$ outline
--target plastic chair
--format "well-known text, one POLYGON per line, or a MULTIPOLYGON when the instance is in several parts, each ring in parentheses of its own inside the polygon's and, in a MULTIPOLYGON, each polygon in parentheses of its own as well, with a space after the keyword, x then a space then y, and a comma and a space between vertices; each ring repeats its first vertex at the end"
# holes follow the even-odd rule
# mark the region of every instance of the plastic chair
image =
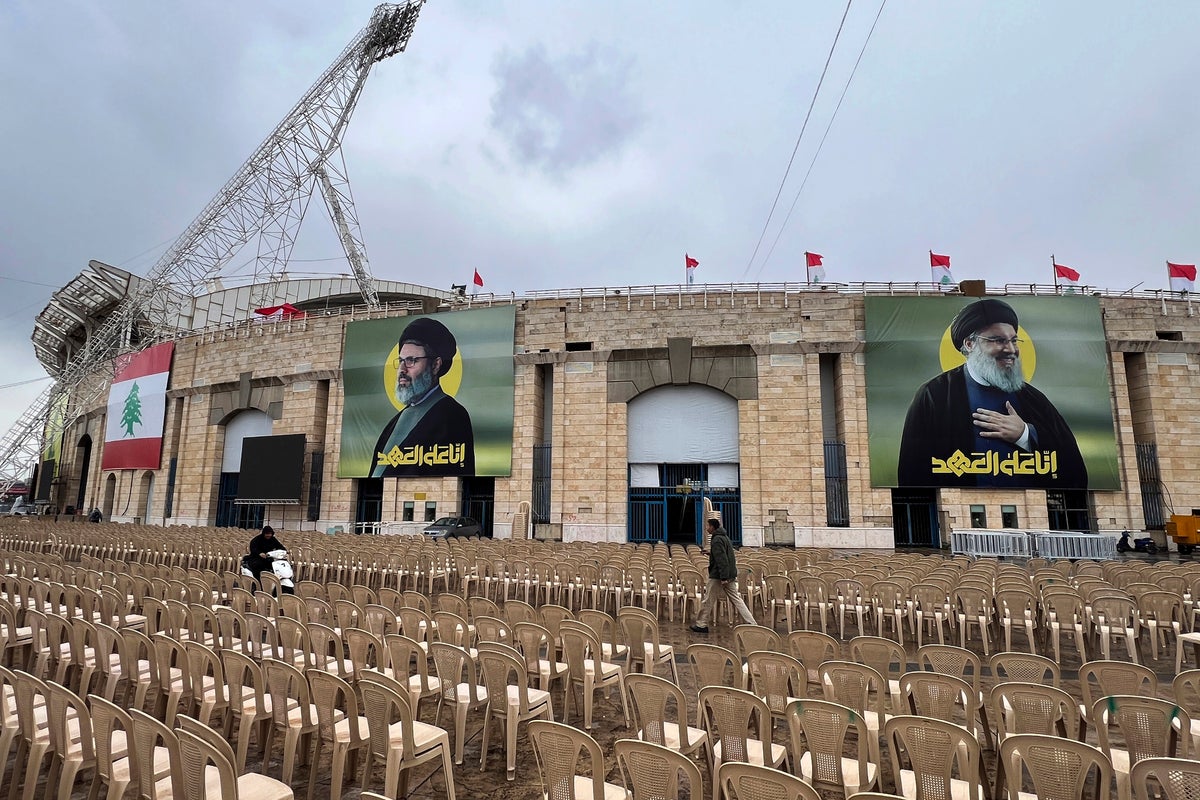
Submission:
POLYGON ((707 643, 693 643, 688 645, 686 652, 692 674, 694 686, 698 689, 710 685, 745 688, 746 675, 740 658, 732 651, 721 646, 707 643))
POLYGON ((1030 589, 1019 588, 997 590, 995 598, 995 602, 1000 626, 1004 634, 1004 647, 1006 651, 1012 651, 1012 635, 1014 627, 1019 627, 1025 632, 1030 654, 1036 652, 1037 599, 1030 589))
POLYGON ((259 664, 243 653, 231 650, 222 650, 220 655, 228 688, 228 700, 229 716, 238 720, 238 730, 235 769, 240 773, 245 771, 250 737, 252 733, 257 737, 260 751, 264 757, 269 753, 273 729, 272 720, 272 700, 266 693, 266 683, 262 668, 259 664))
POLYGON ((316 707, 318 722, 318 734, 314 740, 308 798, 312 800, 322 751, 325 746, 330 747, 331 769, 330 797, 336 800, 341 797, 347 762, 350 753, 366 748, 370 744, 366 718, 360 715, 358 700, 352 687, 347 681, 334 674, 320 670, 311 670, 308 675, 312 698, 316 707))
POLYGON ((137 709, 130 709, 129 714, 132 730, 130 741, 130 770, 134 780, 137 796, 141 798, 157 798, 161 797, 182 798, 187 796, 183 785, 181 756, 176 731, 159 720, 137 709), (158 769, 148 770, 142 765, 151 764, 158 765, 165 760, 166 774, 160 777, 158 769))
POLYGON ((1112 641, 1123 641, 1126 646, 1129 659, 1135 663, 1139 663, 1138 648, 1137 644, 1140 625, 1136 606, 1132 600, 1126 597, 1104 596, 1094 598, 1091 602, 1091 618, 1092 624, 1098 635, 1102 659, 1107 660, 1111 658, 1112 641))
POLYGON ((922 647, 924 636, 930 624, 936 632, 939 644, 945 644, 946 629, 951 622, 946 591, 938 585, 930 583, 920 583, 914 585, 911 592, 914 609, 914 625, 917 647, 922 647))
POLYGON ((628 668, 631 673, 639 671, 652 672, 655 665, 665 664, 669 666, 673 680, 679 682, 678 668, 675 662, 675 653, 673 645, 661 643, 658 621, 651 613, 642 608, 627 606, 618 611, 617 619, 630 649, 629 654, 628 668))
POLYGON ((902 710, 899 681, 901 676, 909 671, 907 654, 902 644, 883 637, 869 636, 858 636, 850 640, 848 648, 849 660, 872 666, 886 681, 887 691, 891 701, 891 709, 893 713, 908 713, 902 710))
POLYGON ((1086 741, 1087 726, 1094 723, 1091 717, 1091 709, 1100 698, 1112 695, 1135 695, 1156 696, 1158 687, 1157 676, 1148 667, 1119 661, 1099 660, 1086 663, 1079 668, 1078 675, 1082 700, 1080 707, 1080 741, 1086 741))
MULTIPOLYGON (((906 673, 900 680, 900 689, 910 714, 959 724, 978 738, 980 709, 977 694, 965 680, 949 675, 922 671, 906 673)), ((991 732, 986 732, 989 742, 991 732)))
POLYGON ((1154 697, 1127 695, 1114 695, 1097 699, 1091 709, 1091 718, 1096 726, 1100 747, 1113 765, 1119 800, 1131 800, 1131 770, 1133 765, 1145 758, 1187 756, 1189 752, 1191 723, 1190 715, 1174 703, 1154 697), (1124 738, 1125 748, 1114 747, 1112 743, 1112 731, 1115 727, 1124 738))
POLYGON ((417 721, 408 699, 408 686, 378 671, 364 670, 361 674, 359 688, 362 695, 362 706, 367 719, 370 742, 363 767, 362 786, 369 786, 373 759, 381 758, 385 765, 384 793, 389 797, 406 796, 407 770, 440 757, 448 800, 455 800, 452 758, 448 733, 442 728, 417 721))
POLYGON ((1142 759, 1132 768, 1131 779, 1134 796, 1139 800, 1150 800, 1159 796, 1156 792, 1161 791, 1161 797, 1167 800, 1190 800, 1200 795, 1200 762, 1191 759, 1154 757, 1142 759))
POLYGON ((1191 749, 1193 753, 1200 754, 1200 669, 1194 669, 1177 674, 1172 683, 1172 695, 1176 703, 1187 711, 1192 720, 1191 731, 1192 742, 1191 749))
POLYGON ((505 743, 507 758, 506 779, 512 781, 516 777, 516 739, 520 723, 543 717, 553 721, 553 707, 549 692, 529 688, 526 667, 523 660, 515 650, 494 644, 495 649, 480 649, 479 661, 487 691, 488 702, 485 711, 481 749, 481 771, 486 768, 490 722, 494 719, 502 719, 505 724, 505 743))
POLYGON ((791 702, 804 696, 807 688, 807 671, 800 661, 785 653, 773 651, 755 651, 748 654, 746 665, 749 685, 749 690, 766 701, 774 720, 787 720, 787 707, 791 702))
POLYGON ((790 702, 786 709, 795 773, 817 789, 822 787, 841 791, 848 796, 864 788, 875 788, 879 778, 880 765, 869 760, 867 754, 871 737, 861 716, 853 710, 842 705, 822 700, 804 699, 790 702), (854 757, 847 757, 848 741, 853 731, 854 757))
POLYGON ((638 673, 625 677, 638 739, 668 748, 687 757, 706 749, 708 741, 707 731, 688 725, 688 704, 682 689, 661 677, 638 673), (674 713, 669 709, 674 704, 674 713))
POLYGON ((997 740, 1001 741, 1009 735, 1024 734, 1056 735, 1073 738, 1078 738, 1080 720, 1079 711, 1074 699, 1063 690, 1044 684, 1011 681, 997 684, 991 690, 990 698, 997 731, 997 740))
MULTIPOLYGON (((617 624, 615 618, 603 610, 591 609, 582 609, 577 616, 577 620, 589 626, 596 634, 601 643, 602 649, 602 660, 609 662, 616 662, 623 659, 628 662, 629 648, 627 644, 617 641, 617 624)), ((628 663, 626 667, 628 673, 628 663)))
POLYGON ((543 789, 542 798, 560 800, 627 800, 632 796, 622 786, 604 782, 605 767, 604 756, 598 743, 586 733, 568 725, 546 720, 531 720, 528 730, 538 765, 543 789), (580 774, 580 752, 584 752, 589 763, 588 774, 580 774))
POLYGON ((825 661, 841 659, 841 643, 829 634, 813 631, 794 631, 787 636, 786 642, 789 653, 806 665, 809 683, 819 687, 818 666, 825 661))
POLYGON ((960 798, 972 800, 982 800, 985 796, 980 748, 977 739, 963 728, 950 722, 915 716, 896 716, 885 722, 884 733, 889 746, 893 779, 899 794, 907 798, 960 798))
POLYGON ((773 800, 820 800, 820 793, 800 778, 772 768, 750 764, 732 762, 723 764, 718 769, 716 782, 719 792, 714 791, 714 800, 758 800, 769 797, 773 800))
POLYGON ((990 733, 991 727, 982 690, 982 661, 974 652, 960 647, 933 645, 927 645, 917 650, 918 663, 922 669, 952 676, 964 680, 971 685, 974 691, 976 704, 982 723, 987 744, 991 748, 990 733))
POLYGON ((607 687, 616 687, 620 694, 625 723, 628 728, 630 720, 625 689, 625 671, 622 665, 601 660, 602 646, 594 631, 582 623, 567 620, 563 622, 560 629, 567 666, 567 684, 565 688, 564 721, 568 718, 574 695, 573 690, 576 685, 581 686, 584 716, 584 728, 592 728, 592 709, 595 692, 607 687))
POLYGON ((886 692, 886 681, 876 670, 866 665, 844 661, 825 661, 818 669, 819 684, 822 688, 824 699, 850 708, 861 715, 870 734, 868 756, 873 763, 881 763, 881 738, 887 715, 884 709, 884 699, 886 692))
POLYGON ((770 710, 765 701, 748 691, 722 686, 708 686, 700 689, 699 697, 700 716, 709 739, 713 770, 715 775, 724 762, 741 762, 778 768, 787 758, 787 747, 772 743, 770 710))
MULTIPOLYGON (((291 785, 297 754, 309 751, 305 741, 319 730, 317 710, 312 701, 309 683, 303 672, 292 664, 281 660, 265 659, 262 665, 263 675, 270 700, 272 730, 284 734, 283 757, 281 779, 291 785)), ((265 773, 270 754, 269 749, 264 755, 263 769, 265 773)))
POLYGON ((1018 800, 1029 796, 1021 791, 1024 776, 1027 772, 1036 797, 1046 800, 1071 800, 1082 798, 1090 780, 1098 798, 1110 796, 1113 771, 1110 761, 1099 749, 1087 744, 1057 736, 1023 733, 1006 737, 1000 746, 996 783, 996 799, 1018 800))
POLYGON ((564 704, 566 699, 565 683, 569 672, 569 663, 557 661, 554 636, 549 630, 536 622, 522 621, 514 624, 512 631, 512 638, 525 660, 530 676, 537 678, 539 688, 550 693, 555 680, 564 684, 564 704))
MULTIPOLYGON (((88 700, 92 721, 92 729, 95 742, 96 770, 91 796, 98 797, 101 789, 105 789, 105 800, 121 800, 134 780, 136 772, 146 768, 139 763, 137 771, 133 770, 133 724, 129 713, 112 702, 96 695, 89 695, 88 700)), ((169 775, 170 765, 166 748, 159 748, 154 751, 155 762, 150 772, 155 780, 161 780, 169 775)))
POLYGON ((478 681, 475 661, 464 648, 442 642, 434 642, 431 646, 432 656, 441 688, 434 720, 436 724, 440 719, 443 707, 448 703, 453 707, 455 723, 455 764, 463 764, 466 718, 469 711, 487 707, 489 696, 487 688, 478 681))
POLYGON ((1058 663, 1062 663, 1061 650, 1061 639, 1063 635, 1070 635, 1081 660, 1086 662, 1087 657, 1084 628, 1086 613, 1082 598, 1072 590, 1068 589, 1064 592, 1051 594, 1043 592, 1042 603, 1045 612, 1044 620, 1054 652, 1054 660, 1058 663))
POLYGON ((1031 653, 1011 652, 1000 652, 992 655, 988 661, 989 670, 996 681, 1041 683, 1051 685, 1056 688, 1061 687, 1061 670, 1057 663, 1048 658, 1031 653))
POLYGON ((180 782, 186 797, 209 798, 215 794, 223 800, 293 800, 294 794, 290 786, 266 776, 254 773, 238 774, 233 764, 233 753, 227 742, 217 736, 204 736, 205 726, 199 728, 181 729, 177 733, 181 770, 180 782))
MULTIPOLYGON (((693 761, 676 751, 647 741, 620 739, 614 745, 616 759, 632 795, 632 800, 682 800, 686 797, 699 798, 703 796, 704 786, 700 771, 693 761), (688 791, 684 795, 685 784, 688 791)), ((660 681, 672 686, 667 680, 650 676, 638 676, 660 681)))

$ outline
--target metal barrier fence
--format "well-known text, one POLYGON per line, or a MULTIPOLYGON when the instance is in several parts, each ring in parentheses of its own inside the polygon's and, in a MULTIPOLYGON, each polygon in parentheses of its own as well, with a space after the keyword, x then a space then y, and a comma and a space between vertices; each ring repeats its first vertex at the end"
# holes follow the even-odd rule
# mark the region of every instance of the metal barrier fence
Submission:
POLYGON ((1038 531, 1028 533, 1033 545, 1034 555, 1049 559, 1096 559, 1100 560, 1116 558, 1116 539, 1103 535, 1083 533, 1038 531))
POLYGON ((951 549, 954 554, 964 554, 985 557, 1032 557, 1030 536, 1022 531, 999 531, 974 529, 967 531, 952 531, 951 536, 951 549))

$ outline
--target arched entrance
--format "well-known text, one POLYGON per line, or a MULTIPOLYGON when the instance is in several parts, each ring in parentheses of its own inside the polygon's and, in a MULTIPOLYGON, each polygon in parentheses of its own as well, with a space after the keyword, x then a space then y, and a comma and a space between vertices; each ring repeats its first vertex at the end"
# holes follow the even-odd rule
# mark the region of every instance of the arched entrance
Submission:
POLYGON ((142 477, 139 489, 139 509, 138 516, 143 523, 150 524, 150 515, 153 513, 153 497, 154 475, 153 471, 146 471, 142 477))
POLYGON ((265 509, 263 505, 239 505, 235 503, 238 493, 243 440, 248 437, 269 436, 272 432, 272 421, 269 415, 259 410, 251 409, 240 412, 225 423, 225 438, 215 526, 224 527, 257 528, 262 525, 265 509))
POLYGON ((703 540, 702 519, 703 498, 708 497, 719 512, 735 544, 741 540, 740 491, 737 400, 717 389, 697 384, 663 386, 640 394, 628 403, 628 434, 629 489, 628 540, 697 543, 703 540))
POLYGON ((115 474, 110 473, 105 480, 104 497, 102 507, 102 512, 105 520, 111 520, 115 501, 115 495, 117 484, 117 478, 115 474))

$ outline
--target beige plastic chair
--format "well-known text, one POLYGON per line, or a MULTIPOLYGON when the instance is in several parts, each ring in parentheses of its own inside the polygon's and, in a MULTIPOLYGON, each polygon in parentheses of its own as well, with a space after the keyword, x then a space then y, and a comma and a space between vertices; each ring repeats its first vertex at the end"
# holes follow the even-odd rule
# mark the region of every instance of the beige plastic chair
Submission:
POLYGON ((909 671, 906 649, 899 643, 886 638, 873 636, 859 636, 850 640, 848 648, 849 660, 868 665, 875 669, 887 680, 887 691, 891 701, 890 708, 893 713, 908 713, 901 708, 901 701, 899 681, 901 676, 909 671))
POLYGON ((977 695, 971 686, 963 680, 950 675, 923 671, 906 673, 900 680, 901 693, 910 714, 954 723, 963 727, 978 738, 979 734, 979 716, 980 708, 977 695))
POLYGON ((1054 660, 1058 663, 1062 663, 1061 650, 1061 640, 1063 635, 1070 635, 1081 661, 1087 660, 1084 626, 1086 619, 1086 612, 1082 598, 1072 590, 1068 589, 1064 592, 1051 594, 1043 592, 1042 603, 1044 610, 1044 620, 1054 652, 1054 660))
POLYGON ((132 727, 130 762, 129 768, 134 780, 137 797, 149 800, 164 800, 187 797, 182 781, 182 765, 177 735, 175 731, 156 718, 137 709, 129 709, 129 714, 132 727), (166 773, 162 776, 157 768, 165 759, 166 773), (143 768, 147 764, 156 764, 156 769, 150 770, 143 768))
POLYGON ((816 576, 806 576, 799 579, 796 583, 796 589, 800 599, 800 620, 803 626, 807 630, 812 620, 812 616, 815 612, 820 623, 822 633, 828 633, 828 617, 833 609, 833 603, 830 597, 830 590, 823 578, 816 576))
POLYGON ((1134 796, 1138 800, 1153 800, 1161 796, 1165 800, 1192 800, 1200 795, 1200 762, 1191 759, 1173 758, 1145 758, 1134 765, 1131 775, 1131 780, 1134 796))
POLYGON ((547 720, 534 720, 529 723, 528 730, 539 769, 543 790, 541 796, 546 800, 628 800, 632 796, 624 787, 604 781, 605 767, 604 756, 599 745, 591 736, 571 726, 547 720), (580 752, 585 753, 588 763, 586 773, 580 774, 580 752))
POLYGON ((913 586, 912 591, 915 636, 918 648, 924 644, 923 639, 930 626, 937 633, 938 644, 945 644, 946 630, 950 626, 952 618, 949 611, 947 593, 942 587, 931 583, 918 583, 913 586))
POLYGON ((881 763, 881 740, 883 728, 887 717, 884 706, 884 698, 886 694, 886 681, 876 670, 864 664, 845 661, 825 661, 818 669, 818 676, 825 700, 851 708, 862 717, 870 735, 868 745, 868 759, 875 763, 881 763))
POLYGON ((841 659, 841 645, 839 641, 825 632, 806 631, 794 631, 786 637, 787 651, 807 666, 809 685, 819 686, 818 668, 824 661, 841 659))
POLYGON ((331 799, 338 800, 341 796, 349 754, 366 748, 370 744, 366 718, 360 715, 358 700, 352 687, 347 681, 331 673, 320 670, 311 670, 308 675, 312 698, 316 707, 318 722, 318 734, 314 739, 308 798, 312 800, 323 749, 328 745, 331 755, 331 799))
POLYGON ((50 751, 51 744, 47 718, 50 690, 41 679, 22 671, 13 671, 14 698, 20 731, 17 740, 17 749, 13 776, 9 794, 10 800, 15 800, 18 785, 23 787, 22 800, 32 800, 44 760, 50 751), (24 765, 24 780, 19 785, 16 777, 24 765))
POLYGON ((564 705, 566 692, 565 685, 569 670, 568 663, 558 660, 554 633, 537 622, 523 621, 514 624, 512 630, 513 642, 524 657, 530 676, 538 680, 538 688, 551 693, 555 681, 564 685, 564 705))
POLYGON ((238 730, 235 769, 240 773, 245 771, 250 737, 252 733, 256 736, 261 754, 265 757, 270 750, 273 729, 272 720, 272 698, 266 692, 266 682, 261 665, 243 653, 232 650, 222 650, 220 654, 228 687, 229 709, 230 717, 238 719, 238 730))
POLYGON ((893 777, 898 793, 909 799, 925 798, 941 800, 981 800, 985 797, 981 755, 978 740, 963 728, 953 723, 917 716, 896 716, 885 722, 884 733, 889 747, 893 777))
POLYGON ((1091 717, 1091 709, 1100 698, 1112 695, 1133 695, 1156 696, 1158 687, 1157 675, 1147 667, 1120 661, 1098 660, 1081 665, 1078 674, 1082 701, 1079 707, 1081 721, 1080 740, 1085 742, 1088 725, 1094 723, 1091 717))
POLYGON ((380 670, 386 674, 390 674, 400 682, 406 684, 409 702, 415 716, 420 718, 420 704, 423 699, 441 696, 442 684, 439 676, 430 673, 428 654, 419 642, 405 635, 392 633, 385 637, 386 659, 387 667, 380 670))
MULTIPOLYGON (((603 652, 602 660, 609 662, 616 662, 624 659, 627 663, 629 650, 628 645, 619 641, 616 635, 618 626, 614 617, 603 610, 591 609, 582 609, 577 616, 578 620, 593 629, 601 643, 603 652)), ((628 673, 628 663, 626 667, 628 673)))
POLYGON ((1110 797, 1113 771, 1108 758, 1099 749, 1087 744, 1057 736, 1023 733, 1006 737, 1000 746, 996 785, 996 800, 1023 800, 1032 796, 1041 800, 1078 800, 1083 797, 1090 782, 1097 798, 1110 797), (1034 790, 1032 795, 1022 792, 1026 773, 1034 790))
MULTIPOLYGON (((264 681, 270 700, 272 729, 284 736, 282 771, 281 778, 286 783, 291 784, 297 755, 306 753, 311 749, 309 741, 319 728, 316 706, 312 702, 309 684, 305 674, 292 664, 280 660, 266 659, 262 665, 264 681)), ((265 772, 270 753, 269 749, 264 756, 263 770, 265 772)))
POLYGON ((1200 754, 1200 669, 1193 669, 1177 674, 1172 683, 1172 695, 1176 703, 1187 711, 1192 720, 1191 731, 1192 742, 1191 747, 1192 754, 1200 754))
POLYGON ((1174 703, 1154 697, 1127 695, 1114 695, 1097 699, 1091 709, 1091 718, 1096 726, 1100 748, 1111 761, 1116 779, 1118 800, 1131 800, 1131 768, 1144 758, 1172 758, 1189 756, 1191 719, 1187 712, 1174 703), (1114 728, 1121 734, 1126 747, 1120 748, 1113 745, 1114 728))
POLYGON ((1061 686, 1061 671, 1059 665, 1051 659, 1031 653, 1011 652, 1000 652, 992 655, 987 663, 995 681, 1040 683, 1057 688, 1061 686))
POLYGON ((852 613, 855 617, 857 625, 856 629, 859 635, 866 635, 865 620, 872 608, 869 592, 862 581, 851 578, 843 578, 833 581, 833 593, 834 611, 838 621, 839 639, 845 640, 845 624, 847 615, 852 613))
POLYGON ((686 652, 696 690, 709 685, 745 688, 746 675, 740 658, 733 651, 721 646, 707 643, 693 643, 688 645, 686 652))
POLYGON ((369 786, 373 761, 377 758, 383 760, 385 767, 384 794, 390 797, 406 796, 408 770, 440 757, 448 800, 455 799, 452 757, 448 733, 442 728, 417 721, 408 699, 408 687, 403 683, 380 672, 365 669, 360 675, 360 687, 363 709, 367 719, 370 741, 363 769, 362 786, 369 786))
POLYGON ((441 688, 434 720, 435 724, 440 720, 443 707, 448 704, 452 707, 455 721, 455 764, 463 764, 466 720, 468 712, 486 707, 489 699, 488 688, 479 682, 475 661, 466 649, 442 642, 434 642, 431 646, 432 657, 441 688))
POLYGON ((222 662, 219 656, 210 648, 197 642, 188 641, 183 644, 188 660, 188 666, 191 683, 191 713, 204 724, 212 724, 214 717, 220 721, 226 736, 230 735, 232 728, 232 721, 229 714, 229 695, 222 662))
POLYGON ((996 591, 995 603, 999 624, 1004 634, 1004 647, 1006 651, 1012 651, 1012 637, 1013 629, 1018 627, 1024 631, 1030 653, 1036 653, 1037 598, 1031 591, 1023 588, 1010 588, 996 591))
POLYGON ((674 682, 679 683, 678 667, 675 662, 675 652, 672 645, 662 643, 657 619, 649 612, 642 608, 627 606, 618 611, 617 619, 629 649, 628 672, 652 672, 657 664, 668 664, 674 682))
POLYGON ((707 686, 699 690, 700 717, 708 736, 714 775, 724 762, 741 762, 778 768, 784 763, 788 755, 786 747, 772 743, 772 717, 765 701, 748 691, 722 686, 707 686))
POLYGON ((564 655, 568 667, 564 707, 564 721, 569 718, 570 709, 574 699, 574 687, 581 687, 585 729, 592 729, 592 711, 595 693, 606 688, 615 688, 619 691, 625 723, 628 728, 630 720, 625 687, 625 669, 622 665, 601 660, 602 646, 594 631, 583 623, 567 620, 560 625, 564 655))
POLYGON ((238 774, 233 764, 234 754, 227 742, 218 736, 205 735, 214 731, 203 725, 179 730, 177 734, 182 776, 180 780, 186 797, 226 800, 294 800, 294 794, 290 786, 266 776, 254 773, 238 774))
POLYGON ((867 759, 871 736, 858 712, 841 705, 822 700, 804 699, 794 701, 788 705, 787 712, 794 771, 815 788, 826 788, 844 793, 847 797, 860 790, 875 788, 879 779, 880 765, 867 759), (846 756, 852 738, 853 756, 846 756))
POLYGON ((1078 738, 1079 730, 1079 712, 1075 700, 1063 690, 1045 684, 1009 681, 997 684, 991 690, 990 699, 997 728, 998 741, 1002 741, 1006 736, 1020 734, 1058 735, 1063 737, 1078 738))
POLYGON ((774 800, 820 800, 819 792, 800 778, 772 768, 750 764, 729 762, 721 765, 717 773, 717 785, 720 793, 714 792, 714 800, 760 800, 767 798, 774 800))
MULTIPOLYGON (((668 748, 688 757, 707 749, 708 737, 705 730, 688 725, 688 704, 682 689, 669 681, 657 676, 636 673, 625 677, 638 739, 668 748)), ((706 756, 706 764, 712 760, 706 756)))
POLYGON ((927 645, 918 649, 917 654, 918 663, 921 669, 943 674, 962 679, 971 685, 975 693, 976 702, 987 745, 991 749, 991 727, 986 703, 982 690, 982 660, 972 651, 959 647, 936 645, 927 645))
POLYGON ((909 591, 903 583, 893 580, 876 580, 871 587, 871 602, 876 622, 876 636, 885 637, 885 625, 889 622, 896 642, 904 643, 904 620, 909 617, 910 600, 909 591))
POLYGON ((1178 637, 1182 632, 1185 611, 1182 595, 1156 588, 1154 590, 1139 594, 1136 601, 1137 609, 1141 625, 1145 627, 1149 633, 1151 658, 1157 659, 1160 643, 1165 651, 1171 640, 1175 641, 1178 649, 1178 637))
POLYGON ((1125 644, 1129 659, 1135 663, 1140 663, 1138 653, 1138 641, 1140 625, 1137 607, 1133 601, 1126 597, 1102 596, 1091 599, 1091 623, 1098 636, 1101 654, 1101 658, 1107 660, 1111 658, 1112 641, 1120 641, 1125 644))
MULTIPOLYGON (((692 760, 672 749, 649 742, 629 739, 618 739, 614 745, 616 759, 632 795, 631 800, 683 800, 687 798, 700 798, 704 796, 704 785, 700 770, 692 760)), ((669 685, 674 685, 663 679, 652 676, 638 676, 660 681, 669 685)))
MULTIPOLYGON (((46 682, 47 715, 51 761, 50 775, 46 783, 47 796, 56 785, 56 800, 69 800, 78 774, 81 770, 96 770, 97 763, 90 710, 84 700, 72 691, 61 685, 53 682, 46 682)), ((33 788, 27 784, 26 791, 33 788)))
MULTIPOLYGON (((133 758, 133 724, 129 713, 112 702, 96 695, 89 695, 88 700, 92 721, 96 759, 96 772, 91 796, 99 797, 100 790, 105 790, 105 800, 121 800, 134 779, 133 758)), ((156 762, 153 766, 153 776, 156 781, 168 776, 170 767, 168 753, 164 747, 154 750, 156 762)))
POLYGON ((491 720, 503 720, 505 724, 505 746, 507 758, 506 778, 510 781, 515 780, 517 734, 520 723, 539 718, 553 719, 553 708, 550 693, 530 688, 524 660, 515 650, 493 643, 493 648, 480 649, 479 660, 488 697, 484 718, 481 751, 481 772, 486 768, 491 720))
POLYGON ((793 701, 805 696, 807 687, 807 671, 800 661, 785 653, 773 651, 755 651, 748 654, 746 668, 749 684, 749 690, 766 701, 774 720, 787 720, 787 706, 793 701))

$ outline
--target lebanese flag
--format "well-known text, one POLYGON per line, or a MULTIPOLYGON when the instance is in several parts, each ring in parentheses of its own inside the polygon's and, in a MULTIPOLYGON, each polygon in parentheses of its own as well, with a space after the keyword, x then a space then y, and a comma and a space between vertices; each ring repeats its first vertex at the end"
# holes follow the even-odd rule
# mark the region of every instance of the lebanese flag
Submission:
POLYGON ((481 288, 484 286, 484 281, 477 269, 474 270, 473 283, 474 285, 481 288))
POLYGON ((939 288, 943 292, 948 292, 956 288, 950 268, 951 267, 950 256, 941 254, 937 254, 930 251, 930 262, 931 266, 932 280, 939 288))
POLYGON ((1064 285, 1072 287, 1078 286, 1080 278, 1080 273, 1070 267, 1054 263, 1054 269, 1056 284, 1064 285))
POLYGON ((686 281, 688 285, 692 285, 694 281, 694 271, 699 265, 699 261, 691 257, 685 252, 685 263, 686 281))
POLYGON ((819 254, 809 252, 805 252, 808 282, 813 283, 820 283, 824 281, 826 276, 823 264, 823 256, 819 254))
POLYGON ((1185 292, 1194 292, 1194 285, 1197 273, 1197 265, 1175 264, 1167 261, 1170 286, 1172 291, 1185 292))
POLYGON ((280 305, 255 309, 254 313, 263 318, 260 322, 270 319, 283 319, 302 318, 305 316, 304 312, 289 303, 285 303, 280 305))
POLYGON ((137 353, 118 357, 116 373, 110 388, 107 409, 102 470, 129 469, 160 469, 166 405, 165 394, 170 373, 174 342, 165 342, 137 353))

